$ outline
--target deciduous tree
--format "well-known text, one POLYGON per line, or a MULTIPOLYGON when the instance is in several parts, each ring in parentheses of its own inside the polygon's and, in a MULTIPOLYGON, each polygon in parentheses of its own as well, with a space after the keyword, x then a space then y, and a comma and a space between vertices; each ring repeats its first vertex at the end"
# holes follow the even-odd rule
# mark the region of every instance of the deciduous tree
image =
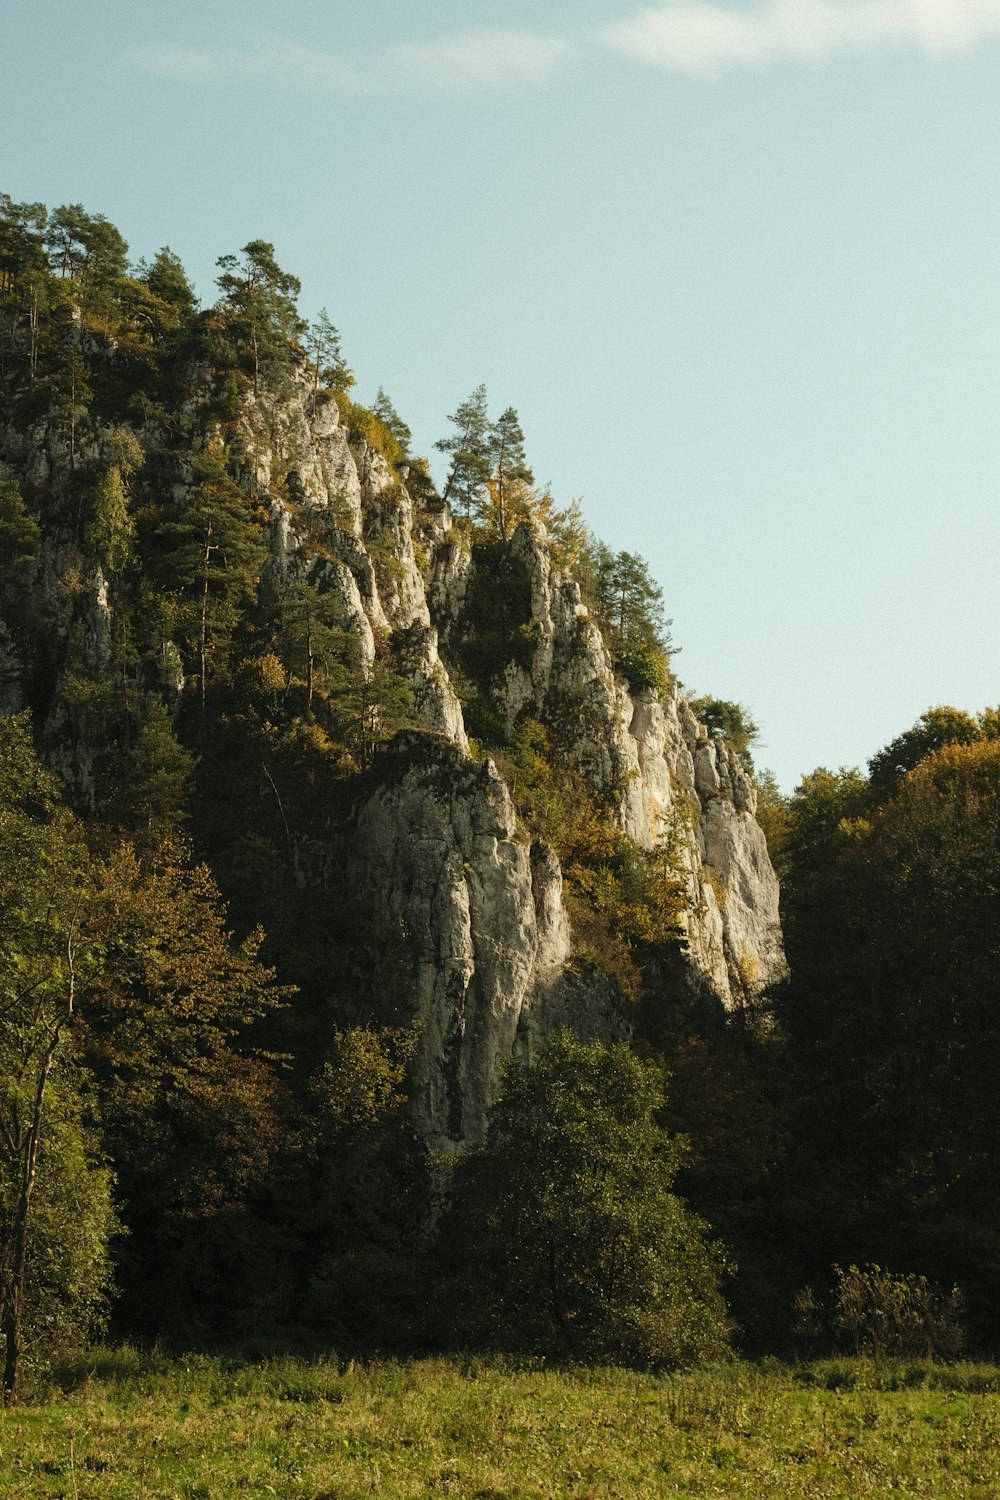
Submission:
POLYGON ((108 1173, 98 1157, 86 1123, 72 1031, 81 993, 99 970, 102 956, 92 931, 93 895, 85 849, 72 817, 58 802, 55 785, 34 757, 27 715, 0 720, 0 1328, 4 1357, 2 1388, 5 1401, 15 1399, 23 1355, 37 1342, 53 1343, 87 1336, 109 1278, 108 1241, 114 1224, 108 1173))
POLYGON ((238 942, 227 929, 225 908, 209 869, 192 863, 185 845, 167 843, 142 861, 129 845, 119 848, 95 868, 95 918, 105 962, 82 989, 79 1030, 82 1053, 94 1077, 101 1104, 107 1149, 116 1170, 129 1236, 121 1250, 126 1300, 148 1326, 162 1332, 166 1315, 210 1317, 223 1245, 251 1218, 254 1197, 264 1192, 279 1133, 279 1073, 252 1038, 253 1027, 290 996, 259 957, 261 931, 238 942))
POLYGON ((488 1338, 501 1346, 639 1364, 676 1365, 721 1354, 726 1348, 727 1320, 719 1286, 721 1258, 705 1241, 704 1227, 670 1189, 681 1159, 681 1147, 657 1126, 655 1117, 663 1097, 662 1079, 654 1065, 641 1063, 625 1046, 584 1045, 565 1033, 530 1066, 511 1064, 493 1110, 486 1142, 460 1161, 455 1173, 455 1206, 442 1231, 441 1244, 457 1264, 450 1295, 457 1295, 467 1337, 488 1338))

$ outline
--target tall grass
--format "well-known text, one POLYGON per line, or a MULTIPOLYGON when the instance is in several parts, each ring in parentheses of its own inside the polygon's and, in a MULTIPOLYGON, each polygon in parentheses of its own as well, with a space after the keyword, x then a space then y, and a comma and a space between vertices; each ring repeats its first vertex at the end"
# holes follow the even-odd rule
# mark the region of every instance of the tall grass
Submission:
POLYGON ((661 1376, 609 1369, 549 1369, 481 1359, 370 1363, 279 1358, 255 1364, 196 1356, 178 1359, 126 1349, 96 1351, 66 1368, 38 1402, 0 1413, 0 1496, 26 1500, 63 1496, 70 1500, 203 1500, 240 1495, 302 1500, 355 1500, 361 1496, 545 1497, 775 1496, 844 1497, 884 1496, 995 1497, 1000 1494, 1000 1370, 993 1366, 839 1359, 794 1367, 740 1364, 661 1376))

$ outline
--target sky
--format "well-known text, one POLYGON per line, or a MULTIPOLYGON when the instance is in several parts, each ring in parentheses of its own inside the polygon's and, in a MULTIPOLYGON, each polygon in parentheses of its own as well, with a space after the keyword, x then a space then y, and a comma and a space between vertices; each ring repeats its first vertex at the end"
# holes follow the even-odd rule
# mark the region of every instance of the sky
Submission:
POLYGON ((517 407, 535 475, 563 505, 579 497, 589 526, 614 549, 641 552, 662 587, 685 688, 744 703, 763 732, 756 757, 788 791, 815 766, 860 765, 934 703, 975 710, 1000 702, 1000 505, 1000 0, 536 0, 160 0, 6 0, 0 66, 0 189, 18 200, 81 204, 118 225, 137 260, 167 243, 181 257, 205 304, 214 300, 215 259, 256 238, 272 241, 281 267, 301 278, 304 315, 328 308, 365 402, 383 385, 425 454, 449 431, 448 414, 484 381, 493 413, 517 407))

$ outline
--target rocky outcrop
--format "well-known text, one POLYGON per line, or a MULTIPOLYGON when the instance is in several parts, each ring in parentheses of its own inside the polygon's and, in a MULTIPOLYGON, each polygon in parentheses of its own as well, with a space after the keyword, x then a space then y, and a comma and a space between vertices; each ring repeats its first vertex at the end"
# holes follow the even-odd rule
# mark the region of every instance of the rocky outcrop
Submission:
MULTIPOLYGON (((531 606, 523 635, 532 642, 531 659, 506 662, 491 685, 509 733, 526 714, 545 719, 558 716, 568 740, 567 751, 595 788, 615 803, 620 828, 645 850, 669 849, 685 878, 689 898, 683 924, 690 983, 715 997, 729 1010, 753 998, 786 973, 778 909, 778 886, 756 818, 756 793, 739 760, 722 741, 711 739, 675 689, 663 701, 650 689, 633 694, 616 672, 598 627, 582 603, 578 586, 554 569, 543 529, 525 524, 513 536, 509 553, 523 571, 531 606)), ((450 636, 461 630, 461 603, 451 602, 444 578, 459 577, 462 600, 469 591, 469 561, 461 567, 449 547, 446 571, 437 577, 435 598, 450 636)))
POLYGON ((270 396, 245 393, 240 416, 240 437, 248 458, 249 476, 262 493, 283 493, 303 507, 324 512, 338 529, 359 537, 362 530, 362 492, 358 468, 337 403, 324 392, 317 399, 304 375, 291 393, 278 400, 270 396))
MULTIPOLYGON (((284 578, 301 578, 336 592, 345 612, 355 620, 369 661, 380 638, 413 684, 413 715, 423 732, 401 735, 384 754, 343 841, 344 879, 374 929, 366 979, 372 991, 402 995, 421 1036, 414 1081, 414 1109, 421 1128, 438 1145, 479 1139, 504 1059, 540 1048, 561 1025, 607 1039, 629 1033, 629 1006, 611 980, 575 960, 558 859, 551 849, 529 842, 494 764, 470 759, 463 715, 445 662, 459 659, 482 586, 467 531, 442 507, 416 514, 403 480, 365 443, 349 442, 331 407, 291 425, 306 507, 283 507, 274 528, 277 567, 284 578), (323 523, 322 561, 316 561, 316 526, 323 523)), ((488 692, 509 735, 527 715, 560 724, 565 754, 613 807, 621 830, 645 850, 667 850, 687 890, 680 943, 689 987, 730 1010, 747 1002, 784 974, 776 882, 755 816, 755 792, 736 755, 709 736, 677 693, 629 692, 574 581, 554 568, 544 530, 525 524, 508 542, 502 561, 522 613, 515 645, 498 665, 488 692)))

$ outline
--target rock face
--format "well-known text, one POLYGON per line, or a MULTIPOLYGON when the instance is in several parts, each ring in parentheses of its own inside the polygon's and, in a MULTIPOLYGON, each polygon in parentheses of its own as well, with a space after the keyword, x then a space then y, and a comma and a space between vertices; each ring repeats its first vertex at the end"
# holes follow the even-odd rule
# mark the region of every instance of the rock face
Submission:
MULTIPOLYGON (((486 1110, 503 1060, 514 1052, 531 1004, 563 967, 570 953, 569 929, 561 899, 561 873, 551 852, 530 846, 519 833, 513 803, 492 762, 476 763, 449 742, 411 734, 399 736, 386 756, 388 776, 360 807, 347 859, 351 885, 366 909, 381 912, 387 929, 402 941, 408 955, 414 1013, 422 1026, 414 1102, 421 1127, 436 1141, 475 1139, 483 1134, 486 1110)), ((398 945, 387 959, 396 969, 398 945)))
MULTIPOLYGON (((614 983, 576 955, 557 854, 526 834, 495 764, 472 756, 454 671, 487 598, 514 626, 478 684, 497 725, 510 736, 529 717, 560 726, 559 748, 609 808, 620 830, 645 851, 668 851, 686 893, 681 947, 687 988, 733 1010, 784 974, 776 882, 755 813, 755 793, 735 754, 709 736, 674 690, 663 701, 651 690, 630 694, 574 581, 556 570, 544 530, 525 524, 491 554, 503 584, 486 577, 487 560, 470 546, 469 532, 425 486, 421 508, 383 455, 345 427, 335 401, 315 399, 306 379, 279 403, 247 395, 239 421, 245 485, 269 506, 270 588, 279 592, 301 581, 332 595, 356 631, 365 668, 389 656, 411 683, 413 729, 397 737, 359 784, 353 812, 343 829, 319 829, 296 862, 303 880, 321 880, 332 868, 361 905, 374 936, 367 985, 403 996, 420 1036, 413 1103, 420 1126, 437 1145, 479 1140, 503 1062, 513 1054, 530 1055, 563 1025, 606 1040, 629 1034, 631 1007, 614 983)), ((100 571, 81 581, 73 608, 79 648, 97 672, 116 606, 100 571)), ((84 722, 60 723, 61 709, 45 728, 60 767, 86 795, 90 765, 84 722)), ((0 708, 24 702, 22 665, 14 641, 0 634, 0 708)), ((183 686, 178 659, 163 662, 164 695, 173 705, 183 686)))

